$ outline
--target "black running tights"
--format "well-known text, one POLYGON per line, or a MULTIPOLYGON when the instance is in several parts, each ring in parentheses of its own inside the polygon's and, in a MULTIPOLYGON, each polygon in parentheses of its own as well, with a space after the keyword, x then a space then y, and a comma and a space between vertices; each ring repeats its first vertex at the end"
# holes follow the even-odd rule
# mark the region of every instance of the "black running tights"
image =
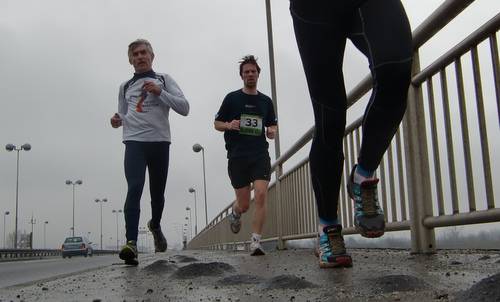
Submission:
POLYGON ((146 167, 148 167, 151 202, 151 206, 152 216, 151 223, 154 228, 159 227, 165 202, 164 195, 167 179, 169 160, 169 142, 148 142, 126 141, 125 155, 124 160, 125 174, 128 186, 128 190, 124 208, 126 233, 127 241, 132 240, 137 241, 138 235, 138 229, 140 214, 140 201, 145 181, 145 175, 146 167))

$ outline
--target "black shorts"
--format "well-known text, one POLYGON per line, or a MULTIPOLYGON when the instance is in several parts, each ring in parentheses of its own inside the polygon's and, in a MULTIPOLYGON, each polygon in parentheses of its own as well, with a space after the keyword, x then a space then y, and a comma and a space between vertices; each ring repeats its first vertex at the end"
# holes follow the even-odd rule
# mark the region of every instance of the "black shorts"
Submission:
POLYGON ((254 158, 250 157, 230 158, 228 161, 228 172, 233 188, 238 189, 242 188, 249 185, 256 180, 263 180, 270 181, 270 169, 271 167, 270 162, 270 158, 267 156, 254 158))

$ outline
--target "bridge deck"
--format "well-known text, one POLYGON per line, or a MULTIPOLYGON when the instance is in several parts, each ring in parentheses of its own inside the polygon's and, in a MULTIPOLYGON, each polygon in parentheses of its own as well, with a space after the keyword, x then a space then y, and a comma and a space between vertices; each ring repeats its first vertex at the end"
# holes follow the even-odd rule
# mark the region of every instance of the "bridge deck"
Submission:
POLYGON ((297 250, 273 251, 262 257, 252 257, 241 251, 170 251, 164 254, 150 255, 141 255, 139 267, 128 267, 118 263, 104 268, 51 280, 7 288, 0 290, 0 301, 184 301, 379 301, 418 301, 445 300, 466 297, 465 301, 479 301, 483 298, 488 297, 485 301, 500 301, 500 253, 496 251, 440 251, 434 255, 410 255, 408 251, 394 250, 355 249, 351 251, 354 261, 354 267, 346 269, 319 269, 311 250, 297 250), (493 281, 484 279, 496 275, 493 281))

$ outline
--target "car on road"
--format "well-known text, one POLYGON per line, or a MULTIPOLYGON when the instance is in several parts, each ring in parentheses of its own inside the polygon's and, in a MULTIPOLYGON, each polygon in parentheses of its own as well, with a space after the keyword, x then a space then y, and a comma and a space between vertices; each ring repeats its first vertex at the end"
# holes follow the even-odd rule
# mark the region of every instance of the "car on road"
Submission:
POLYGON ((62 245, 61 250, 62 256, 63 258, 75 256, 80 255, 85 257, 89 256, 93 256, 93 252, 92 243, 86 237, 80 236, 75 236, 73 237, 67 237, 62 245))

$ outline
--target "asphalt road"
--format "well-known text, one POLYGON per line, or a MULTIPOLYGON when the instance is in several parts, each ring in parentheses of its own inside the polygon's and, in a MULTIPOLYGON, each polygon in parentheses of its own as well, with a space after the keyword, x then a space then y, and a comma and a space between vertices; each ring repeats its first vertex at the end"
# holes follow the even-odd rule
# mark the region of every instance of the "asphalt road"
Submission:
POLYGON ((102 255, 104 256, 84 257, 72 257, 71 259, 53 258, 37 260, 16 261, 8 262, 0 262, 0 289, 10 286, 24 284, 53 278, 71 274, 77 274, 89 270, 108 266, 114 263, 119 262, 116 255, 102 255))
POLYGON ((202 301, 257 301, 261 302, 290 301, 404 301, 416 302, 431 301, 500 301, 500 251, 440 251, 434 255, 411 255, 409 251, 399 250, 351 249, 354 264, 352 268, 334 269, 320 269, 311 250, 269 251, 266 256, 252 257, 242 251, 171 251, 154 255, 139 255, 140 266, 133 267, 117 263, 112 257, 108 265, 101 268, 44 281, 0 289, 0 301, 202 301))

